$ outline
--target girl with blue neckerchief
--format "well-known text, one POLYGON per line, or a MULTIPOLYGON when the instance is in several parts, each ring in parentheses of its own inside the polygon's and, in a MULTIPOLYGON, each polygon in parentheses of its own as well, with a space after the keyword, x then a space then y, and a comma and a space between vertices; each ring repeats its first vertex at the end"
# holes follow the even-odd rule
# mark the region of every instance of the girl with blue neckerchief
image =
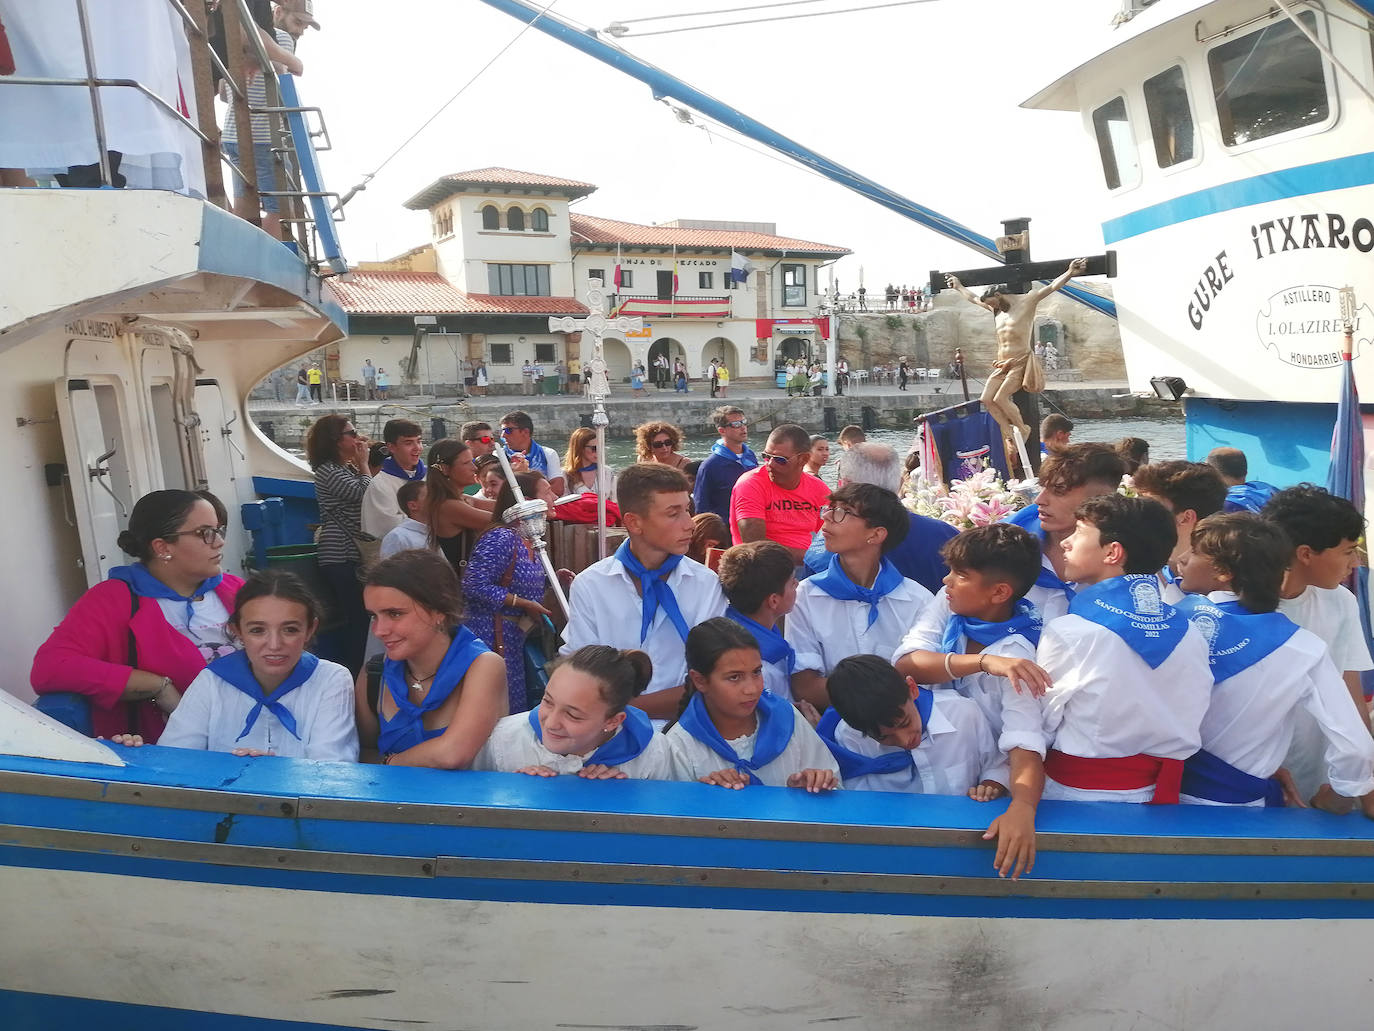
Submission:
POLYGON ((354 720, 352 677, 345 666, 319 658, 304 649, 319 626, 319 604, 299 577, 278 570, 254 573, 239 590, 228 626, 244 648, 217 658, 194 680, 171 716, 159 743, 168 746, 256 756, 275 755, 330 761, 355 762, 358 757, 358 738, 354 720))
POLYGON ((838 765, 814 729, 791 703, 764 690, 761 654, 756 639, 737 622, 718 616, 693 627, 686 639, 688 683, 679 720, 666 734, 676 780, 690 780, 735 789, 754 784, 803 788, 812 793, 841 787, 838 765))
POLYGON ((644 651, 616 649, 606 645, 587 645, 562 661, 552 675, 540 705, 530 712, 511 715, 500 721, 472 768, 548 777, 571 773, 587 779, 671 779, 671 765, 666 744, 642 709, 629 707, 630 700, 642 693, 652 678, 652 661, 644 651))
POLYGON ((505 662, 460 622, 461 604, 458 579, 450 564, 441 556, 426 550, 407 550, 387 558, 369 569, 363 593, 365 604, 373 619, 373 633, 386 649, 378 698, 370 697, 366 675, 358 678, 356 707, 360 735, 365 746, 375 743, 384 763, 454 769, 468 768, 500 719, 509 714, 505 662))

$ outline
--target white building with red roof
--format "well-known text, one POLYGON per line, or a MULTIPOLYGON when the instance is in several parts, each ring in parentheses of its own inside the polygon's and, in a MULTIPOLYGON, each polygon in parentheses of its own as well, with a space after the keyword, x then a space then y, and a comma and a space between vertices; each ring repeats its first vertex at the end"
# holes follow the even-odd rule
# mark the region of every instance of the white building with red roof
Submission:
POLYGON ((406 207, 431 214, 431 242, 387 262, 364 263, 333 286, 350 319, 351 334, 340 350, 344 378, 366 358, 396 369, 412 382, 445 384, 473 377, 478 362, 485 364, 491 393, 519 393, 524 364, 535 361, 550 375, 560 360, 575 370, 583 355, 578 337, 548 332, 549 315, 586 315, 582 298, 589 277, 600 278, 613 291, 615 312, 644 317, 644 330, 628 339, 608 336, 604 349, 613 383, 625 380, 636 362, 652 370, 654 358, 683 359, 692 378, 699 378, 713 358, 727 363, 732 377, 774 377, 774 368, 799 355, 820 358, 830 323, 821 313, 823 269, 851 251, 843 247, 779 235, 772 224, 681 220, 646 226, 572 211, 572 205, 597 190, 591 183, 495 166, 443 176, 406 201, 406 207), (731 268, 742 256, 751 271, 743 282, 732 281, 731 268))

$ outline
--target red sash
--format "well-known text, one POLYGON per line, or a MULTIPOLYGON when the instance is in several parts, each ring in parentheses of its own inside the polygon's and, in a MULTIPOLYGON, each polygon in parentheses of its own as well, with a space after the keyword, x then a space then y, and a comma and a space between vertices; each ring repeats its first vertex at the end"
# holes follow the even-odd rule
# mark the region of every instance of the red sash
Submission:
POLYGON ((1131 790, 1156 785, 1151 804, 1178 803, 1184 761, 1139 754, 1125 757, 1089 758, 1070 755, 1051 748, 1044 764, 1046 774, 1059 783, 1073 788, 1093 790, 1131 790))

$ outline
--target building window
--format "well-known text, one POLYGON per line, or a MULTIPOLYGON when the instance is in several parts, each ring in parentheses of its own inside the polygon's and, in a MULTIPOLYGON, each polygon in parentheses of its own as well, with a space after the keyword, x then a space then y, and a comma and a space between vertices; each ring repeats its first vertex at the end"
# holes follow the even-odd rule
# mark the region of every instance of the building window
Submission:
POLYGON ((489 294, 504 296, 550 296, 549 265, 539 265, 488 264, 489 294))
POLYGON ((634 277, 633 270, 621 268, 621 278, 620 291, 627 291, 633 287, 633 279, 634 277))
POLYGON ((1124 97, 1117 97, 1093 111, 1093 124, 1107 187, 1113 190, 1137 185, 1140 180, 1140 167, 1127 115, 1124 97))
POLYGON ((507 212, 507 229, 514 231, 523 231, 525 227, 524 211, 517 207, 512 207, 507 212))
POLYGON ((731 275, 726 274, 724 278, 723 285, 727 291, 732 291, 738 289, 741 284, 736 281, 731 275))
POLYGON ((1145 81, 1143 90, 1158 167, 1163 168, 1191 160, 1194 155, 1195 127, 1181 66, 1175 66, 1145 81))
POLYGON ((588 278, 600 280, 603 286, 609 288, 611 284, 607 276, 604 268, 587 269, 587 274, 588 278))
POLYGON ((491 343, 491 365, 513 365, 512 345, 509 343, 491 343))
MULTIPOLYGON (((1223 142, 1228 146, 1238 146, 1327 120, 1331 110, 1322 54, 1291 21, 1281 19, 1254 33, 1221 43, 1209 53, 1208 60, 1223 142)), ((1307 10, 1296 17, 1307 30, 1316 34, 1316 14, 1307 10)))
POLYGON ((500 218, 498 209, 493 205, 488 204, 481 209, 482 223, 483 230, 498 230, 500 227, 500 218))
POLYGON ((698 276, 698 288, 702 290, 709 290, 713 289, 713 272, 709 271, 699 271, 698 276))
POLYGON ((536 342, 534 346, 535 354, 535 362, 542 364, 552 364, 557 361, 556 354, 556 346, 553 342, 543 343, 536 342))
POLYGON ((806 266, 801 264, 784 264, 781 266, 783 283, 783 307, 806 307, 806 266))
POLYGON ((547 232, 549 228, 548 216, 548 212, 541 208, 535 208, 531 214, 531 227, 533 231, 540 232, 547 232))

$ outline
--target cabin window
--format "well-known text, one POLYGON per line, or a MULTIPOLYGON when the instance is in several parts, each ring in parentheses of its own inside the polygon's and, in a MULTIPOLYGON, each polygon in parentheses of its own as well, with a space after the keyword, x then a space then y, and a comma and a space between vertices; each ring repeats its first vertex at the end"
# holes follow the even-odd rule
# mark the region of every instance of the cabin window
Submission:
POLYGON ((482 223, 483 230, 496 230, 500 228, 500 217, 498 209, 493 205, 486 205, 481 209, 482 223))
POLYGON ((489 293, 501 296, 550 296, 549 265, 488 264, 489 293))
MULTIPOLYGON (((1258 31, 1220 44, 1209 53, 1208 60, 1223 142, 1228 146, 1238 146, 1325 121, 1331 113, 1322 54, 1291 21, 1281 19, 1258 31)), ((1317 17, 1310 10, 1297 16, 1302 25, 1315 34, 1317 17)))
POLYGON ((525 228, 525 221, 523 209, 512 207, 507 211, 507 229, 514 231, 523 231, 525 228))
POLYGON ((1093 124, 1107 187, 1112 190, 1138 185, 1140 178, 1140 168, 1123 97, 1117 97, 1093 111, 1093 124))
POLYGON ((491 356, 490 363, 493 365, 513 365, 512 346, 510 343, 491 343, 491 356))
POLYGON ((1161 169, 1192 160, 1194 156, 1195 128, 1182 66, 1175 66, 1145 81, 1143 91, 1157 163, 1161 169))
POLYGON ((806 307, 806 266, 801 264, 783 264, 781 267, 783 283, 783 299, 782 303, 784 307, 806 307))
POLYGON ((548 212, 540 208, 535 208, 531 214, 531 227, 533 231, 540 232, 547 232, 549 228, 549 220, 548 212))

